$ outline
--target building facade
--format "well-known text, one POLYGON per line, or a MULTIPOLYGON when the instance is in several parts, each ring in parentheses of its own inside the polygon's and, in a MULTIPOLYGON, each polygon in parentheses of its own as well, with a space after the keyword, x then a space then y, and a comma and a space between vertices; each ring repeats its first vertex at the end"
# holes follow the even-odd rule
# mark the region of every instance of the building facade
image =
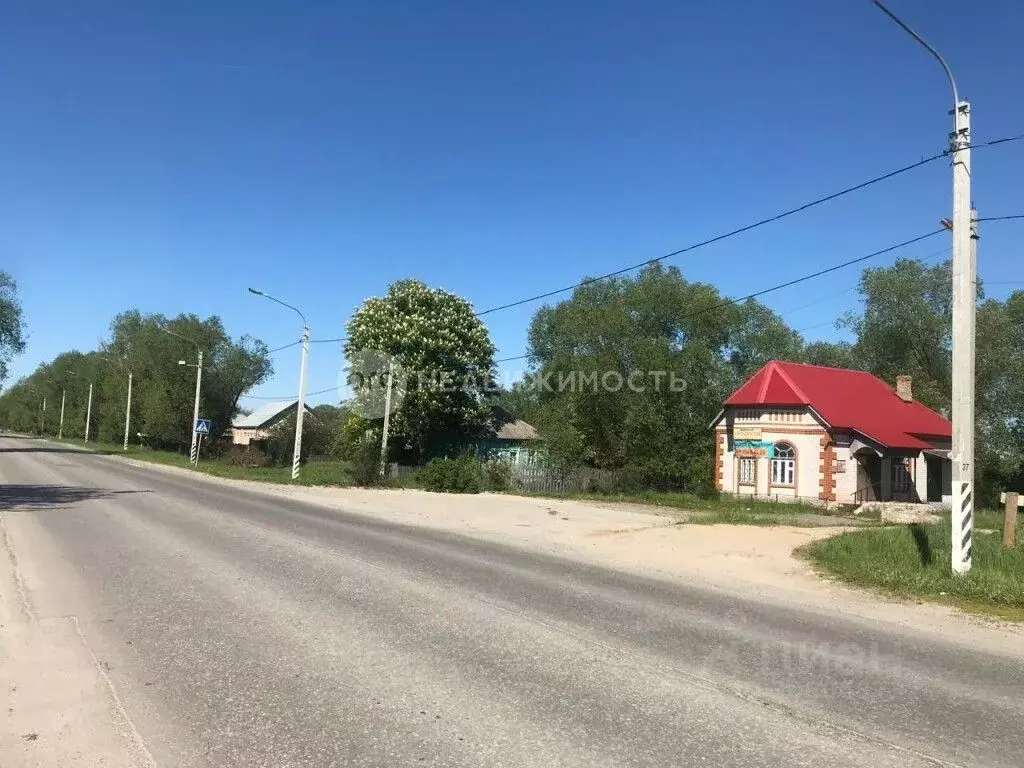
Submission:
MULTIPOLYGON (((246 446, 267 439, 272 430, 288 418, 293 418, 297 412, 298 400, 268 403, 250 414, 237 416, 232 422, 230 432, 231 440, 234 445, 246 446)), ((311 409, 305 405, 304 412, 304 418, 315 418, 311 409)))
POLYGON ((518 467, 526 467, 542 463, 543 455, 543 445, 534 427, 523 420, 514 419, 511 415, 496 409, 496 414, 488 434, 474 441, 471 447, 478 457, 484 460, 495 459, 506 461, 518 467))
POLYGON ((910 378, 901 376, 896 388, 865 372, 771 360, 726 400, 722 411, 711 425, 715 432, 716 487, 723 492, 769 499, 855 504, 871 501, 949 502, 951 422, 913 399, 910 378))

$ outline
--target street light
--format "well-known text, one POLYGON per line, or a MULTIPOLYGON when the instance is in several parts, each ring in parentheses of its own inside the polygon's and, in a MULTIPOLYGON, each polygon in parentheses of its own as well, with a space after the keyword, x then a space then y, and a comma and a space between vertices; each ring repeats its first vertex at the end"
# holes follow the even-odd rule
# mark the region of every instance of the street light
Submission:
MULTIPOLYGON (((168 334, 192 344, 197 349, 197 362, 194 366, 196 369, 196 381, 194 407, 194 412, 191 433, 190 464, 197 465, 198 459, 196 425, 198 424, 202 369, 203 363, 203 354, 202 350, 196 342, 186 337, 176 333, 166 328, 161 328, 161 330, 168 334)), ((188 365, 185 360, 179 360, 178 363, 182 367, 188 365)))
MULTIPOLYGON (((61 387, 62 393, 60 417, 58 433, 58 440, 62 440, 66 393, 65 387, 63 383, 59 383, 54 379, 47 376, 46 381, 61 387)), ((44 396, 43 407, 45 413, 45 398, 44 396)), ((67 372, 72 375, 73 375, 73 372, 67 372)))
MULTIPOLYGON (((123 446, 123 452, 128 450, 131 409, 133 378, 133 373, 130 367, 128 368, 127 389, 127 400, 125 418, 125 424, 123 446)), ((116 361, 108 357, 100 355, 100 358, 119 367, 123 366, 123 361, 116 361)))
POLYGON ((974 469, 974 386, 975 364, 976 263, 972 255, 972 243, 977 233, 972 231, 970 153, 970 103, 960 99, 953 74, 941 54, 878 0, 871 0, 875 5, 934 56, 943 68, 952 92, 954 125, 949 138, 953 169, 952 258, 953 283, 952 294, 952 489, 951 525, 952 529, 951 566, 954 573, 965 573, 971 569, 974 469))
MULTIPOLYGON (((58 385, 61 387, 62 393, 60 416, 58 435, 58 440, 62 440, 66 395, 66 386, 62 383, 58 385)), ((66 375, 74 375, 74 371, 66 371, 66 375)), ((57 381, 51 378, 47 380, 57 385, 57 381)))
MULTIPOLYGON (((86 419, 85 424, 84 443, 88 443, 90 430, 91 414, 91 408, 92 404, 94 383, 92 379, 88 377, 89 384, 86 419)), ((78 375, 74 372, 69 372, 70 375, 78 375)), ((63 398, 62 400, 62 415, 63 413, 63 398)))
POLYGON ((303 422, 305 404, 304 400, 305 396, 306 376, 309 347, 310 330, 308 321, 303 313, 295 307, 270 295, 263 291, 249 287, 248 291, 255 295, 261 296, 292 310, 300 317, 303 323, 302 346, 299 381, 299 387, 292 469, 292 480, 299 478, 301 461, 301 449, 303 422))
MULTIPOLYGON (((88 443, 90 430, 91 414, 91 408, 92 404, 94 383, 92 379, 88 378, 89 384, 86 419, 84 437, 84 443, 88 443)), ((73 372, 69 372, 73 375, 78 375, 73 372)), ((62 411, 63 409, 63 402, 62 404, 62 411)))

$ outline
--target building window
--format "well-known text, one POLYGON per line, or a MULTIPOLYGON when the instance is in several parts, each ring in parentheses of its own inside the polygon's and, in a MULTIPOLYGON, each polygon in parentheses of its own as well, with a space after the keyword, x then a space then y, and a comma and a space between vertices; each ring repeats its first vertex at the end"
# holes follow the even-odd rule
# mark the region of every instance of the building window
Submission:
POLYGON ((774 446, 774 455, 771 462, 771 477, 773 485, 794 485, 795 469, 795 449, 788 443, 780 442, 774 446))
POLYGON ((756 459, 752 458, 739 458, 739 485, 754 485, 756 477, 756 459))
POLYGON ((842 474, 847 471, 846 467, 847 463, 846 460, 836 460, 835 465, 835 474, 842 474))

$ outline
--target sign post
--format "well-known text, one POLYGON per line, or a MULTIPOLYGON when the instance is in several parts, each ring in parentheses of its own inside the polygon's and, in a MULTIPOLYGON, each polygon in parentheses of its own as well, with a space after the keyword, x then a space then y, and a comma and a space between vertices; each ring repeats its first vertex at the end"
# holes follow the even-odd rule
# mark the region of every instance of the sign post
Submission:
POLYGON ((1004 504, 1004 515, 1003 546, 1011 548, 1015 546, 1015 536, 1018 511, 1018 507, 1024 506, 1024 496, 1014 492, 1003 492, 1000 499, 1004 504))
POLYGON ((196 418, 194 431, 197 441, 194 462, 194 466, 198 468, 199 455, 201 447, 202 437, 211 435, 211 419, 206 419, 196 418))

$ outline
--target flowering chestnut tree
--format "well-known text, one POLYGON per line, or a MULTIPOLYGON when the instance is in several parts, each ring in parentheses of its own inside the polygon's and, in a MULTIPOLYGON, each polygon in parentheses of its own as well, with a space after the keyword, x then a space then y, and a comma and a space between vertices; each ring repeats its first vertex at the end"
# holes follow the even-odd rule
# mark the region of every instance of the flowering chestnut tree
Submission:
POLYGON ((421 461, 436 455, 458 451, 467 441, 480 434, 489 422, 490 411, 486 404, 495 349, 486 327, 475 314, 469 302, 455 294, 428 286, 419 280, 407 279, 392 283, 384 297, 372 297, 365 300, 348 323, 345 355, 351 367, 369 354, 382 354, 394 361, 401 374, 393 384, 395 397, 390 420, 390 443, 392 456, 404 460, 421 461))

